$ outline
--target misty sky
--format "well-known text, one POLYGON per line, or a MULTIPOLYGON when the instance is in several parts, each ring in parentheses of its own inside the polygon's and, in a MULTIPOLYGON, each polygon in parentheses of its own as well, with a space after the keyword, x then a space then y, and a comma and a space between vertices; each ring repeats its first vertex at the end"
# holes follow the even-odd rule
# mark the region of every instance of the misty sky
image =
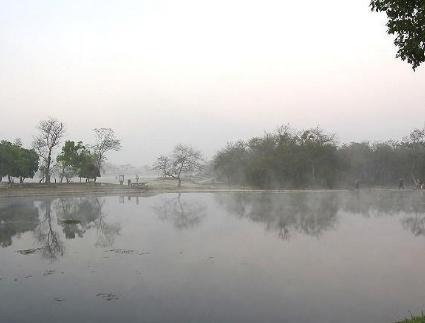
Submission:
POLYGON ((289 123, 298 128, 320 126, 337 134, 340 142, 364 140, 397 139, 409 133, 412 128, 423 126, 425 121, 425 71, 423 66, 414 73, 409 65, 395 58, 396 49, 392 37, 386 34, 385 16, 369 12, 369 0, 313 0, 297 1, 275 0, 182 0, 120 1, 0 0, 0 104, 1 118, 0 139, 21 138, 29 146, 39 120, 52 116, 66 122, 68 139, 90 142, 92 127, 113 127, 122 140, 123 151, 111 155, 111 161, 117 163, 150 164, 158 154, 169 152, 176 143, 187 143, 202 150, 208 158, 228 141, 248 138, 276 128, 280 124, 289 123))

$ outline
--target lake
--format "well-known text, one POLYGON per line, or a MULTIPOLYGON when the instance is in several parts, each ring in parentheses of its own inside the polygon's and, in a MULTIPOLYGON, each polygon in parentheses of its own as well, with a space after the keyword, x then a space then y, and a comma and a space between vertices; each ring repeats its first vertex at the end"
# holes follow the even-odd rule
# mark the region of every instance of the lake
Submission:
POLYGON ((139 197, 89 197, 0 199, 0 322, 307 322, 394 322, 425 309, 425 195, 415 191, 364 191, 357 192, 211 193, 162 194, 139 197))

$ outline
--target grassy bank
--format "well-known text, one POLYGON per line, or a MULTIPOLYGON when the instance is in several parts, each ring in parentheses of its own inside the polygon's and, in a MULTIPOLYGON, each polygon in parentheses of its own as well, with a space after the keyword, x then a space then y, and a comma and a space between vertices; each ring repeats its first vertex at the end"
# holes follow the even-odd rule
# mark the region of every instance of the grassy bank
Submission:
MULTIPOLYGON (((249 187, 233 186, 218 183, 204 182, 184 181, 179 188, 175 180, 161 179, 154 179, 147 181, 145 186, 132 186, 107 183, 53 183, 49 184, 29 183, 8 185, 4 183, 0 185, 0 197, 48 196, 86 195, 87 194, 99 196, 114 195, 137 195, 149 193, 173 193, 180 192, 184 193, 195 192, 286 192, 306 192, 347 191, 347 189, 295 189, 257 189, 249 187)), ((373 190, 399 190, 388 188, 373 188, 373 190)), ((372 188, 365 187, 360 190, 372 190, 372 188)), ((404 191, 412 191, 409 188, 404 191)))
POLYGON ((402 321, 396 322, 399 323, 425 323, 425 317, 423 313, 419 316, 413 316, 412 314, 411 318, 407 319, 406 319, 402 321))
POLYGON ((0 197, 9 197, 32 196, 48 196, 55 195, 53 196, 72 195, 83 195, 87 194, 94 195, 104 195, 127 194, 125 195, 139 194, 145 191, 145 189, 115 184, 91 183, 71 183, 67 184, 63 183, 40 184, 36 183, 24 183, 26 184, 0 185, 0 197))

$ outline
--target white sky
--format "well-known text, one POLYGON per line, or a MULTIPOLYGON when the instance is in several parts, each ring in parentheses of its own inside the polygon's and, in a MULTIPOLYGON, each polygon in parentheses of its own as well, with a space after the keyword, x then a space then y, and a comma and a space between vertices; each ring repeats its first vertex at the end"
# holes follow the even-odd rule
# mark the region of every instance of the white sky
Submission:
POLYGON ((20 137, 29 146, 39 120, 52 116, 66 122, 68 139, 90 142, 92 127, 113 127, 123 142, 123 151, 111 155, 111 161, 117 163, 150 164, 158 154, 169 152, 176 143, 192 144, 210 157, 228 141, 259 135, 284 123, 303 128, 318 125, 337 134, 340 141, 397 139, 409 133, 412 128, 423 126, 425 121, 425 72, 423 66, 414 73, 409 65, 395 58, 396 49, 386 31, 385 16, 369 12, 369 0, 306 0, 302 1, 270 0, 184 0, 118 1, 0 0, 0 138, 9 139, 20 137))

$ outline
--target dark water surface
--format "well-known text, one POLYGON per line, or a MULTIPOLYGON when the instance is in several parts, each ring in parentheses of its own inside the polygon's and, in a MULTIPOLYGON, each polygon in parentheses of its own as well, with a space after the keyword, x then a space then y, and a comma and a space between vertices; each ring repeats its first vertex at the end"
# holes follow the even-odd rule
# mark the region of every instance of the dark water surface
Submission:
POLYGON ((0 322, 282 322, 393 322, 425 309, 425 198, 420 192, 362 191, 361 192, 219 193, 164 194, 148 197, 136 197, 11 199, 0 199, 0 322))

